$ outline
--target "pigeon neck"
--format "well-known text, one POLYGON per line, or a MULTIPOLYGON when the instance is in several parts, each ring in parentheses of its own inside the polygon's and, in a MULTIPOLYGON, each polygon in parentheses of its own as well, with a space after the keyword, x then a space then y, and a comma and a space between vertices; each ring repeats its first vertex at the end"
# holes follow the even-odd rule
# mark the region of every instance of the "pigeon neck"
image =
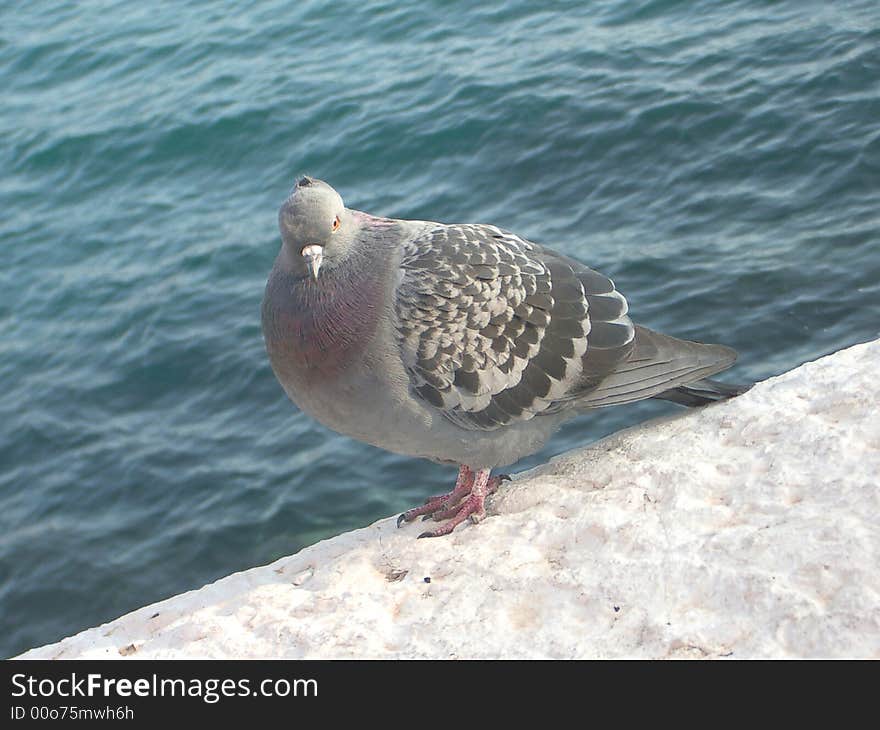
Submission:
POLYGON ((334 376, 358 359, 375 332, 382 298, 382 283, 377 276, 350 261, 321 272, 317 281, 296 276, 282 268, 271 277, 268 286, 270 290, 263 316, 267 348, 275 370, 293 370, 313 381, 334 376))

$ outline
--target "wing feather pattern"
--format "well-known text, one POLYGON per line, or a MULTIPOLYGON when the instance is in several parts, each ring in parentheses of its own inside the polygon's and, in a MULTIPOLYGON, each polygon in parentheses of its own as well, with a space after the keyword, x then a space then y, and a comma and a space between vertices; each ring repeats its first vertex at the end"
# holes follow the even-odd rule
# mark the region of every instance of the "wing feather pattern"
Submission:
POLYGON ((491 430, 568 407, 596 408, 654 397, 728 367, 737 355, 728 347, 683 341, 634 325, 627 314, 628 304, 609 278, 571 259, 491 225, 437 225, 405 244, 396 303, 396 326, 412 392, 464 429, 491 430))
POLYGON ((464 428, 490 430, 556 410, 599 383, 631 351, 635 329, 626 314, 628 306, 609 278, 492 225, 439 225, 405 245, 396 304, 397 326, 404 361, 411 380, 412 391, 464 428))

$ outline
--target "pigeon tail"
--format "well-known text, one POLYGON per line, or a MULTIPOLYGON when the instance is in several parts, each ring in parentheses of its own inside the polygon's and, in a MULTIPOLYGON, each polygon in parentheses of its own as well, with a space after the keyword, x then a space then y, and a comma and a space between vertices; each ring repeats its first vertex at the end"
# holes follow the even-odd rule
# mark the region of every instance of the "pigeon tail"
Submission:
POLYGON ((742 394, 750 389, 754 384, 729 384, 706 378, 689 383, 685 386, 679 386, 654 396, 657 399, 667 400, 688 407, 700 407, 716 402, 723 401, 742 394))
MULTIPOLYGON (((736 358, 736 351, 721 345, 711 345, 682 340, 655 332, 644 327, 635 325, 635 343, 631 355, 592 390, 576 401, 579 408, 596 408, 627 403, 654 397, 669 397, 670 392, 704 379, 731 366, 736 358)), ((675 391, 673 397, 682 398, 686 397, 675 391)))

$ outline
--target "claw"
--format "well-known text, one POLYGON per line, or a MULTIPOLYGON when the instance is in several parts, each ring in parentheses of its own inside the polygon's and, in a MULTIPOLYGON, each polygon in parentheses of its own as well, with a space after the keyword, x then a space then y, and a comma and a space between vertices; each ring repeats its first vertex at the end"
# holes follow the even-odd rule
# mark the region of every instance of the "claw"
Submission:
POLYGON ((475 472, 466 466, 462 466, 454 489, 447 494, 429 498, 423 506, 410 509, 399 516, 397 520, 398 528, 405 522, 410 522, 421 516, 422 521, 433 520, 444 523, 432 529, 425 531, 418 535, 418 539, 438 537, 449 534, 460 524, 466 520, 474 524, 483 520, 486 515, 484 506, 485 498, 495 492, 503 482, 511 480, 510 476, 503 474, 489 478, 490 469, 481 469, 475 472))

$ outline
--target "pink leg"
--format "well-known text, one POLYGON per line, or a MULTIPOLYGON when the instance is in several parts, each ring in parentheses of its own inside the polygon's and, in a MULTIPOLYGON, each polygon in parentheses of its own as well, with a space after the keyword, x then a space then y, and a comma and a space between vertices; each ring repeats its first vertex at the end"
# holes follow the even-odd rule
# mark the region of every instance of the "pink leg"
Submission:
POLYGON ((470 517, 473 522, 481 520, 485 515, 484 501, 488 493, 489 469, 481 469, 476 472, 472 489, 469 496, 456 508, 437 515, 436 519, 442 519, 448 513, 451 517, 445 523, 432 530, 421 533, 418 538, 437 537, 449 534, 462 522, 470 517))
POLYGON ((474 523, 485 517, 485 498, 497 490, 502 481, 509 479, 508 475, 501 475, 490 478, 490 469, 480 469, 475 472, 466 466, 462 465, 455 488, 449 494, 431 498, 424 506, 407 511, 398 518, 398 528, 404 522, 408 522, 421 515, 425 519, 432 518, 437 521, 448 520, 434 529, 421 533, 418 538, 437 537, 451 533, 457 525, 469 518, 474 523))
POLYGON ((421 515, 429 516, 440 510, 447 510, 458 504, 466 495, 470 494, 474 481, 474 472, 467 466, 461 465, 455 486, 449 493, 428 498, 423 506, 411 509, 400 515, 396 523, 399 528, 403 522, 409 522, 421 515))
MULTIPOLYGON (((455 517, 459 512, 459 508, 457 504, 452 507, 426 515, 423 519, 431 518, 436 521, 443 521, 455 517)), ((486 484, 485 493, 484 497, 495 493, 503 481, 510 480, 510 476, 502 474, 502 475, 493 476, 489 478, 486 484)), ((473 520, 477 522, 480 518, 473 520)))

